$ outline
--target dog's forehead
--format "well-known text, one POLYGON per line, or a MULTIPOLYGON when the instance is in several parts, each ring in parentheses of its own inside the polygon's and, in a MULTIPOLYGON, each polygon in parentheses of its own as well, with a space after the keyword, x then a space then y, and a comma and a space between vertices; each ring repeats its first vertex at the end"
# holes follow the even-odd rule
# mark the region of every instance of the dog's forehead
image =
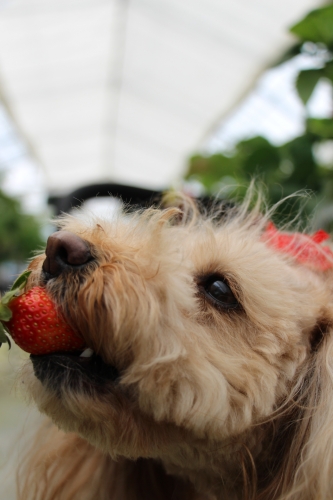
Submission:
POLYGON ((77 234, 95 246, 104 248, 121 245, 125 248, 131 248, 138 250, 148 247, 151 252, 158 251, 162 253, 171 247, 180 251, 184 248, 190 257, 199 254, 202 250, 206 252, 208 258, 219 256, 232 252, 243 255, 251 250, 252 246, 257 243, 259 239, 256 231, 252 232, 222 224, 216 226, 211 220, 202 218, 199 224, 181 224, 177 225, 169 224, 163 218, 161 210, 160 217, 145 218, 144 213, 132 216, 122 215, 113 220, 97 219, 65 220, 61 227, 77 234))
POLYGON ((247 229, 230 227, 221 225, 217 227, 201 228, 192 234, 185 244, 189 250, 189 255, 194 264, 195 268, 199 270, 203 273, 226 273, 235 277, 235 279, 243 280, 247 275, 252 281, 254 276, 258 277, 265 273, 270 275, 273 267, 280 268, 281 272, 285 271, 288 275, 289 267, 286 259, 276 252, 273 251, 262 241, 258 232, 247 229))

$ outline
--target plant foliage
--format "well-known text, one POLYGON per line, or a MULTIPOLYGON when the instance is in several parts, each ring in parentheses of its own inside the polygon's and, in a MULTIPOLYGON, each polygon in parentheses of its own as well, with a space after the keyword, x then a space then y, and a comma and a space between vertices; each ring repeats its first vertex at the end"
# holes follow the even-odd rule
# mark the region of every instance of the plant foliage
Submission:
MULTIPOLYGON (((290 31, 299 38, 298 42, 281 60, 281 64, 288 59, 292 59, 305 51, 313 56, 313 68, 299 71, 295 83, 295 88, 305 108, 304 134, 280 146, 273 145, 264 137, 256 137, 241 141, 236 145, 232 157, 221 152, 211 155, 195 154, 190 158, 187 178, 199 180, 210 194, 221 191, 223 196, 227 191, 231 197, 243 197, 250 180, 254 177, 263 181, 267 187, 269 200, 272 204, 297 191, 307 189, 312 191, 316 196, 309 200, 305 210, 309 214, 313 214, 316 209, 315 223, 329 230, 333 228, 333 165, 322 165, 314 152, 321 145, 333 140, 333 118, 318 118, 310 117, 307 112, 307 104, 319 82, 323 80, 333 85, 333 3, 311 12, 302 20, 291 27, 290 31)), ((294 202, 291 208, 287 203, 281 216, 294 216, 300 205, 294 202)), ((331 105, 333 113, 333 98, 331 105)))
POLYGON ((19 201, 8 196, 0 190, 0 262, 9 261, 13 261, 22 262, 29 258, 35 250, 42 246, 43 240, 40 234, 40 230, 38 222, 34 216, 23 213, 19 201))

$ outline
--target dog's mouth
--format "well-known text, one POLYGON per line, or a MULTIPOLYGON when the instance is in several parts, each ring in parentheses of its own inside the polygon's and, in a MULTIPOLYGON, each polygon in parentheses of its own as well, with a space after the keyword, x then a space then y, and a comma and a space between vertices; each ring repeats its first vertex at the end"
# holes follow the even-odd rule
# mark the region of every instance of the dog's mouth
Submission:
POLYGON ((95 389, 101 390, 111 383, 112 384, 116 383, 120 377, 119 371, 113 366, 106 364, 98 354, 94 353, 90 348, 84 351, 76 354, 63 352, 41 355, 30 355, 35 375, 40 381, 50 389, 57 390, 65 386, 69 389, 76 391, 90 392, 95 389))

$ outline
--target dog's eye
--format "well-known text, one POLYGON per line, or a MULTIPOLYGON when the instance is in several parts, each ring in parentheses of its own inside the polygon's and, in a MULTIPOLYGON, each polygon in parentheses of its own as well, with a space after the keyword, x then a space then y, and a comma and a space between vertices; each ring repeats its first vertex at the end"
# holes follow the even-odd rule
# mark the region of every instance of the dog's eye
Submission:
POLYGON ((227 283, 221 279, 212 279, 205 284, 204 288, 207 298, 211 300, 216 305, 225 309, 231 309, 235 308, 239 306, 238 302, 227 283))

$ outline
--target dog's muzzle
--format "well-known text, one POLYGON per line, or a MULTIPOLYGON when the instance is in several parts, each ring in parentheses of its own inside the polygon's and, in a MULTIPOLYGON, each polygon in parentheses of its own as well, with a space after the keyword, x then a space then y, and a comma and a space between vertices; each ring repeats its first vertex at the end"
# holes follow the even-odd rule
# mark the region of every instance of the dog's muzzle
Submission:
MULTIPOLYGON (((96 354, 88 357, 78 353, 57 352, 45 355, 30 356, 34 369, 35 376, 43 383, 54 390, 66 386, 72 389, 88 391, 95 387, 101 388, 110 382, 114 383, 120 377, 117 369, 104 363, 101 357, 96 354)), ((51 235, 48 239, 45 252, 46 256, 42 266, 42 279, 44 283, 59 276, 67 271, 78 271, 94 259, 88 243, 75 234, 68 231, 60 231, 51 235)))
POLYGON ((94 353, 91 357, 83 357, 82 355, 70 353, 54 353, 47 355, 31 355, 30 358, 33 365, 35 376, 50 389, 56 391, 65 387, 73 391, 85 392, 89 392, 94 389, 101 390, 105 387, 118 381, 120 374, 116 368, 103 362, 102 358, 94 353))
POLYGON ((60 231, 51 235, 48 239, 45 254, 46 252, 46 257, 43 263, 42 267, 46 280, 59 276, 64 271, 68 269, 79 269, 93 259, 92 255, 91 255, 88 243, 73 233, 66 231, 60 231))

